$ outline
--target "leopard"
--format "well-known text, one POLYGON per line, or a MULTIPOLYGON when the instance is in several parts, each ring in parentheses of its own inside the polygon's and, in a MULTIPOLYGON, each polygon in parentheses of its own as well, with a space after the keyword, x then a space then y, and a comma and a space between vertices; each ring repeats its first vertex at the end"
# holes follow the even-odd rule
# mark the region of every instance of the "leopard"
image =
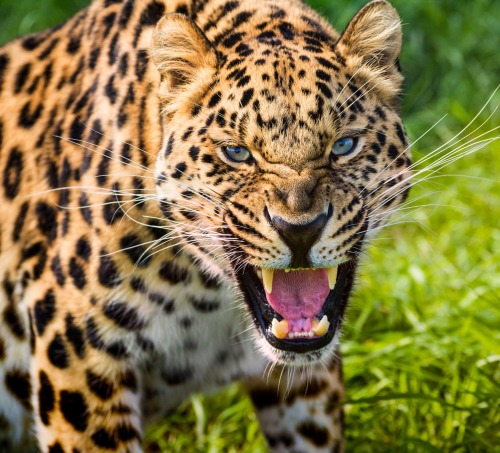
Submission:
POLYGON ((0 48, 0 451, 7 452, 81 453, 86 452, 141 452, 145 426, 168 415, 195 392, 211 392, 238 381, 249 393, 270 452, 297 453, 344 452, 344 431, 342 363, 339 349, 341 330, 360 260, 372 235, 407 196, 410 185, 410 146, 400 113, 403 78, 399 62, 402 40, 401 19, 386 0, 374 0, 363 6, 340 33, 318 13, 298 0, 93 0, 88 7, 55 28, 15 39, 0 48))

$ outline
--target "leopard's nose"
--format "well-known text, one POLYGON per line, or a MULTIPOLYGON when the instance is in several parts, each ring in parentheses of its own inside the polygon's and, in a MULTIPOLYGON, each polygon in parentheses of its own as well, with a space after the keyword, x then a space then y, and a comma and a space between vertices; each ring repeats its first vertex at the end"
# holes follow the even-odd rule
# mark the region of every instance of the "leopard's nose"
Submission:
POLYGON ((266 217, 270 223, 290 249, 292 253, 292 259, 291 268, 307 268, 311 267, 308 257, 308 253, 313 245, 318 239, 323 229, 332 213, 331 205, 327 213, 323 213, 319 215, 313 220, 306 224, 298 224, 290 223, 278 216, 271 217, 267 209, 265 211, 266 217))

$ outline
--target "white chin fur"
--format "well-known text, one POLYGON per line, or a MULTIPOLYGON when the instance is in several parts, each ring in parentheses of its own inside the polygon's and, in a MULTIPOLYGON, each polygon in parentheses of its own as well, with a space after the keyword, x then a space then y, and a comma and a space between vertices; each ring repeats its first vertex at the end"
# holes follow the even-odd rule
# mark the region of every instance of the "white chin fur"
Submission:
POLYGON ((253 336, 259 351, 262 354, 272 362, 283 365, 296 366, 300 366, 311 365, 315 363, 330 363, 333 356, 338 348, 340 333, 338 330, 330 343, 319 350, 305 353, 298 353, 280 350, 270 345, 264 337, 260 333, 256 333, 253 336))

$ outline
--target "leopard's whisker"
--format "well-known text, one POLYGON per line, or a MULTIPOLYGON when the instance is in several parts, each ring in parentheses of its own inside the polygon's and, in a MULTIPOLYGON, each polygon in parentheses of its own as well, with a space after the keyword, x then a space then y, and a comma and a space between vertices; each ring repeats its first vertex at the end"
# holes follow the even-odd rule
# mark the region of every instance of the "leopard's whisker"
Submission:
MULTIPOLYGON (((146 154, 154 159, 156 159, 157 156, 151 153, 150 153, 143 149, 131 143, 126 141, 123 141, 120 143, 125 144, 146 154)), ((109 137, 109 135, 95 129, 91 127, 86 123, 82 120, 80 120, 81 123, 85 125, 86 128, 97 134, 98 134, 103 137, 109 137)), ((90 143, 92 142, 88 142, 86 143, 90 143)))
POLYGON ((379 76, 375 75, 369 79, 348 97, 344 101, 339 107, 343 107, 349 102, 351 103, 343 110, 347 110, 351 108, 351 106, 368 94, 370 92, 375 89, 376 89, 376 85, 373 84, 368 90, 363 91, 363 88, 368 85, 370 85, 372 81, 376 80, 379 76), (354 96, 357 96, 355 100, 351 102, 350 102, 351 100, 354 96))
MULTIPOLYGON (((377 199, 389 192, 399 185, 404 184, 413 178, 416 179, 419 175, 430 172, 430 176, 451 163, 456 161, 467 155, 477 151, 497 140, 500 137, 494 137, 475 142, 477 141, 471 141, 461 146, 427 166, 412 175, 411 175, 389 188, 370 201, 371 204, 377 199)), ((421 178, 420 182, 423 182, 421 178)))
MULTIPOLYGON (((113 154, 113 151, 108 149, 103 146, 81 140, 68 137, 64 137, 56 135, 52 135, 56 138, 66 141, 96 154, 114 161, 121 162, 117 157, 110 156, 105 153, 107 152, 113 154), (102 149, 106 151, 104 153, 97 151, 97 149, 102 149), (84 144, 88 142, 90 146, 84 144)), ((126 163, 126 165, 136 169, 150 173, 154 173, 154 171, 140 164, 135 163, 126 163)))
POLYGON ((410 188, 417 183, 421 183, 426 180, 426 178, 435 174, 448 165, 470 154, 474 153, 500 138, 500 137, 495 137, 490 139, 486 139, 475 143, 463 145, 459 151, 454 151, 452 155, 444 158, 435 163, 433 163, 427 167, 425 167, 416 173, 404 179, 385 190, 370 201, 369 205, 373 204, 381 198, 391 192, 397 187, 403 185, 403 187, 383 200, 377 206, 372 209, 372 212, 387 204, 407 189, 407 184, 410 188), (430 174, 425 177, 417 180, 417 177, 428 172, 430 174), (413 179, 415 180, 409 183, 413 179))
MULTIPOLYGON (((394 179, 401 175, 401 174, 418 166, 423 162, 434 157, 435 156, 440 153, 445 153, 450 148, 455 146, 472 135, 486 124, 493 116, 499 107, 498 103, 494 109, 482 123, 463 137, 457 140, 474 122, 489 104, 498 90, 500 86, 497 87, 473 119, 469 121, 465 127, 446 142, 434 150, 413 163, 402 171, 395 174, 390 180, 394 179)), ((410 146, 402 152, 370 181, 360 193, 360 194, 366 189, 387 169, 389 165, 396 161, 404 152, 410 148, 410 146)), ((411 145, 412 146, 439 124, 445 117, 445 115, 414 141, 411 145)), ((474 141, 498 129, 498 127, 496 127, 472 139, 468 143, 474 141)), ((373 191, 368 194, 369 196, 373 191)))
MULTIPOLYGON (((337 105, 340 98, 349 85, 354 79, 357 74, 363 69, 363 65, 360 65, 344 85, 337 97, 333 103, 333 105, 337 105)), ((375 55, 368 60, 371 61, 375 61, 375 55)), ((352 93, 351 96, 353 95, 352 93)))

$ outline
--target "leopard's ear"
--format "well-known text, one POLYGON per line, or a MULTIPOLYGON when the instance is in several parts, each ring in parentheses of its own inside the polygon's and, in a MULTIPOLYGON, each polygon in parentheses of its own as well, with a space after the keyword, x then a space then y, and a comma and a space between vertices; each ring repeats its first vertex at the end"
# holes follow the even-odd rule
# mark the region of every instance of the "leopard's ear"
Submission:
POLYGON ((162 17, 158 23, 154 32, 152 41, 151 56, 161 75, 161 81, 159 89, 159 95, 163 102, 164 110, 167 114, 192 104, 214 79, 218 65, 217 52, 204 34, 192 20, 183 14, 174 13, 162 17))
POLYGON ((402 32, 400 19, 396 10, 386 0, 374 0, 363 7, 353 18, 343 33, 336 47, 338 51, 351 65, 362 69, 363 66, 371 70, 373 76, 381 77, 381 82, 388 82, 387 88, 398 91, 403 80, 399 70, 399 58, 402 42, 402 32))

